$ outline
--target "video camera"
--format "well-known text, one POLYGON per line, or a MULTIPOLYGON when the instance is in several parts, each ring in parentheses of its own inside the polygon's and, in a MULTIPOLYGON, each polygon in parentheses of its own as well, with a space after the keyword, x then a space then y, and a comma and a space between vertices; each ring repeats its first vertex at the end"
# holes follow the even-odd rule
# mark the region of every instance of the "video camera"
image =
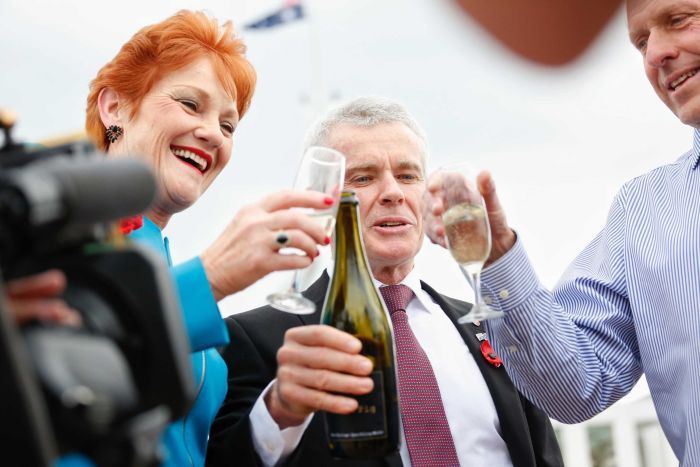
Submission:
POLYGON ((76 143, 35 151, 12 141, 9 124, 4 124, 5 142, 0 151, 0 376, 0 437, 4 458, 17 460, 17 465, 48 466, 65 453, 80 453, 101 466, 143 466, 159 464, 158 442, 167 423, 184 415, 195 394, 189 355, 189 346, 172 280, 164 261, 157 254, 129 242, 115 232, 113 221, 145 211, 156 195, 155 181, 148 167, 133 159, 108 160, 87 143, 76 143), (68 284, 62 299, 81 314, 82 324, 77 328, 48 323, 33 323, 18 327, 7 305, 3 288, 4 281, 56 268, 65 272, 68 284))

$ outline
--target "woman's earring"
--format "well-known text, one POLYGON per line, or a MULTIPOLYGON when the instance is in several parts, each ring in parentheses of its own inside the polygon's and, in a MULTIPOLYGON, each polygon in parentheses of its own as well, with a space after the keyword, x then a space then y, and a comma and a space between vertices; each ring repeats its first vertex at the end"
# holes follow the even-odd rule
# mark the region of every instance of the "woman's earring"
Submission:
POLYGON ((118 139, 123 133, 122 127, 115 125, 110 125, 105 132, 105 137, 109 143, 115 143, 118 139))

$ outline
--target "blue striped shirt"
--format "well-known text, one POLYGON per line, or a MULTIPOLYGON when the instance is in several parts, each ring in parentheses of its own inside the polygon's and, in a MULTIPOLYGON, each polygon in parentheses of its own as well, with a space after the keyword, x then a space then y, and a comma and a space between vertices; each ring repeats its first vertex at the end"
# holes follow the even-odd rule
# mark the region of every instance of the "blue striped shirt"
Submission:
POLYGON ((700 131, 695 130, 693 149, 674 162, 627 182, 614 198, 605 227, 572 263, 551 293, 540 283, 519 240, 508 253, 483 271, 482 292, 506 313, 506 318, 488 321, 487 328, 496 350, 505 361, 508 372, 518 389, 552 417, 566 423, 576 423, 594 416, 628 393, 644 371, 661 425, 674 452, 684 466, 700 466, 700 256, 700 131))

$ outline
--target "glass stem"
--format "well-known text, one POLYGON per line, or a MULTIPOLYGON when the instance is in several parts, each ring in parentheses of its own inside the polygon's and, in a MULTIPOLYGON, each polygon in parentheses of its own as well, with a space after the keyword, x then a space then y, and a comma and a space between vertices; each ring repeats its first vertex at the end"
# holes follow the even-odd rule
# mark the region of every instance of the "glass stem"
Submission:
POLYGON ((300 274, 299 276, 298 270, 295 270, 293 274, 292 288, 291 289, 294 294, 299 294, 299 290, 300 274))
POLYGON ((474 293, 475 305, 477 307, 481 305, 482 301, 481 293, 480 288, 480 272, 476 272, 471 274, 472 285, 474 293))

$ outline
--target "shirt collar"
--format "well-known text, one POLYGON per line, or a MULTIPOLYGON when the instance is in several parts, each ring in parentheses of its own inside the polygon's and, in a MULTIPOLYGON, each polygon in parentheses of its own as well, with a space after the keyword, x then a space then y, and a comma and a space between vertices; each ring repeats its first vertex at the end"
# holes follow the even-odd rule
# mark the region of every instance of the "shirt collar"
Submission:
MULTIPOLYGON (((411 271, 400 283, 409 287, 414 293, 414 298, 411 303, 413 303, 416 298, 422 306, 420 307, 429 311, 433 308, 429 305, 434 303, 431 296, 423 290, 420 280, 420 275, 415 265, 411 271)), ((331 261, 326 268, 327 272, 332 281, 335 264, 331 261)), ((387 285, 378 280, 372 276, 375 287, 378 289, 383 286, 387 285)))
POLYGON ((695 169, 700 165, 700 129, 694 129, 693 144, 693 148, 692 150, 694 161, 692 168, 695 169))
MULTIPOLYGON (((414 264, 412 271, 399 283, 408 286, 415 293, 412 302, 417 299, 425 310, 430 311, 431 307, 427 304, 427 301, 433 302, 432 301, 429 295, 422 290, 422 286, 420 280, 419 274, 414 264)), ((373 278, 375 286, 379 289, 380 287, 388 285, 373 278)))

